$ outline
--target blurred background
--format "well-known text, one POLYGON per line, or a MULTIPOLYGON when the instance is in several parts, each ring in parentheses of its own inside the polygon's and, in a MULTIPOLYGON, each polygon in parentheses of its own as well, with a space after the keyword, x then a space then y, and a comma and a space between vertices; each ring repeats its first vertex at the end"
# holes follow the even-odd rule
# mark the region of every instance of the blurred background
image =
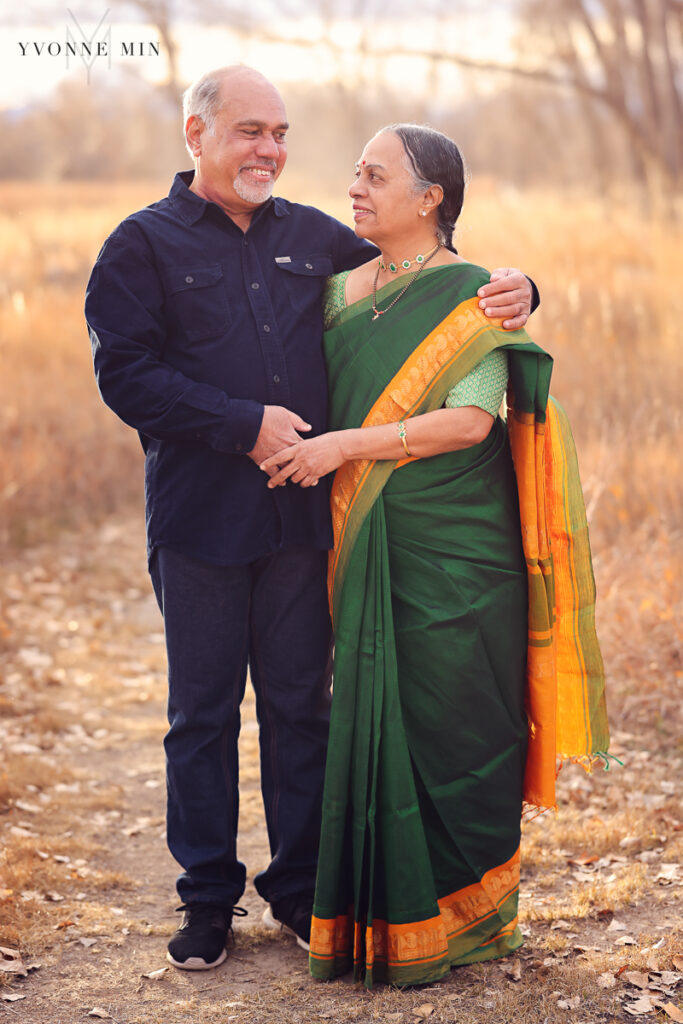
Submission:
POLYGON ((464 152, 472 177, 456 241, 463 256, 489 267, 517 265, 536 280, 543 300, 528 329, 556 359, 553 391, 566 407, 574 427, 588 506, 600 597, 601 629, 611 675, 619 677, 622 697, 646 695, 632 713, 658 717, 667 733, 666 694, 680 677, 677 601, 681 568, 680 326, 682 315, 680 221, 683 174, 683 3, 679 0, 425 0, 238 0, 197 0, 192 6, 172 0, 112 0, 65 8, 43 1, 3 7, 0 73, 0 250, 3 268, 0 284, 0 545, 14 551, 67 526, 76 529, 142 504, 142 458, 136 436, 100 404, 93 378, 81 304, 88 273, 104 238, 123 216, 167 193, 174 171, 188 167, 178 106, 185 85, 208 68, 241 61, 259 68, 281 88, 290 116, 289 161, 277 190, 294 200, 318 205, 350 223, 346 190, 363 143, 383 124, 399 120, 426 122, 454 136, 464 152), (107 44, 96 59, 81 56, 82 43, 107 44))

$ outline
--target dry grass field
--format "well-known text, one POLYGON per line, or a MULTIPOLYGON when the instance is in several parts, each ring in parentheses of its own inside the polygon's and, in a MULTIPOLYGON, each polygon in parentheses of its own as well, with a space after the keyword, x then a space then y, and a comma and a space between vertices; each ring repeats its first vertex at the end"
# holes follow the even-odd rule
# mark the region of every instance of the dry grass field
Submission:
MULTIPOLYGON (((553 391, 566 407, 574 429, 589 512, 598 592, 598 624, 607 668, 614 751, 626 766, 590 776, 573 767, 561 773, 561 810, 524 826, 522 916, 527 943, 513 960, 454 971, 443 983, 422 991, 368 993, 344 980, 323 986, 311 981, 295 946, 258 928, 261 903, 249 888, 232 957, 209 977, 162 970, 165 938, 173 930, 173 865, 164 848, 163 829, 164 658, 160 623, 145 574, 142 514, 142 458, 136 436, 101 405, 94 383, 82 313, 84 285, 102 239, 124 215, 163 193, 162 185, 0 185, 0 255, 5 271, 0 286, 0 543, 4 568, 0 605, 0 1016, 29 1024, 74 1024, 98 1008, 100 1018, 131 1024, 379 1022, 499 1022, 589 1024, 633 1019, 683 1020, 683 919, 680 898, 683 864, 680 623, 682 470, 680 393, 683 254, 671 225, 651 223, 629 206, 549 193, 519 194, 479 181, 470 190, 457 242, 464 257, 488 266, 519 265, 537 281, 543 299, 529 333, 556 358, 553 391)), ((258 789, 256 725, 249 700, 242 737, 242 852, 253 876, 267 856, 258 789)), ((345 218, 346 204, 319 201, 324 208, 345 218)))

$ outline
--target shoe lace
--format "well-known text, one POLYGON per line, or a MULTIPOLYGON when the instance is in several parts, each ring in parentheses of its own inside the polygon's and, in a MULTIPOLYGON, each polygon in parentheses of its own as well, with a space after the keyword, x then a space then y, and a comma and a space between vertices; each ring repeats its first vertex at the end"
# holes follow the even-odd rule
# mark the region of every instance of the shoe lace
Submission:
POLYGON ((227 915, 240 917, 244 917, 248 915, 248 911, 244 908, 237 906, 230 908, 222 908, 214 904, 201 902, 202 903, 183 904, 176 908, 176 913, 181 912, 190 915, 196 920, 212 916, 221 911, 227 915))

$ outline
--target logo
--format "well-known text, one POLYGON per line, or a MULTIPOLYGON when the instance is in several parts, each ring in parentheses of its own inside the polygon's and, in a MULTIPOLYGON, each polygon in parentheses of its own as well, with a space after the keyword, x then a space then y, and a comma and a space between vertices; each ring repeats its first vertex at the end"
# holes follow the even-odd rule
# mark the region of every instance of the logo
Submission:
POLYGON ((106 10, 91 36, 87 36, 75 15, 71 10, 67 8, 67 12, 78 31, 80 38, 78 42, 72 31, 71 27, 67 22, 66 31, 66 67, 70 68, 70 61, 77 52, 86 69, 87 81, 90 85, 90 72, 97 58, 106 58, 108 69, 111 69, 112 32, 110 25, 103 30, 102 35, 97 39, 98 33, 105 23, 109 13, 109 9, 106 10))
POLYGON ((161 52, 160 43, 152 40, 115 39, 112 27, 108 22, 110 8, 106 10, 92 31, 88 32, 71 9, 66 9, 70 20, 66 24, 64 42, 58 39, 18 42, 22 57, 64 57, 68 70, 76 59, 83 63, 86 73, 87 83, 90 84, 92 70, 97 61, 104 63, 111 70, 113 57, 130 58, 159 57, 161 52))

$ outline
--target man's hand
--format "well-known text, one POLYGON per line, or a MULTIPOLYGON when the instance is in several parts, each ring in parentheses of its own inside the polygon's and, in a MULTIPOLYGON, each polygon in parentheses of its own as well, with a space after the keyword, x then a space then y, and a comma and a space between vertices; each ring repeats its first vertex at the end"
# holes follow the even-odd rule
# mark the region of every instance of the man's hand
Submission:
MULTIPOLYGON (((260 430, 253 448, 247 455, 259 466, 269 457, 282 450, 290 447, 301 439, 299 431, 309 431, 312 427, 295 413, 283 407, 266 405, 260 430)), ((273 476, 278 470, 276 463, 268 472, 268 476, 273 476)))
POLYGON ((497 318, 504 317, 502 326, 506 329, 512 330, 524 327, 531 311, 532 290, 530 282, 524 274, 515 268, 498 268, 491 273, 490 283, 481 287, 477 293, 480 298, 479 305, 488 317, 497 318))

